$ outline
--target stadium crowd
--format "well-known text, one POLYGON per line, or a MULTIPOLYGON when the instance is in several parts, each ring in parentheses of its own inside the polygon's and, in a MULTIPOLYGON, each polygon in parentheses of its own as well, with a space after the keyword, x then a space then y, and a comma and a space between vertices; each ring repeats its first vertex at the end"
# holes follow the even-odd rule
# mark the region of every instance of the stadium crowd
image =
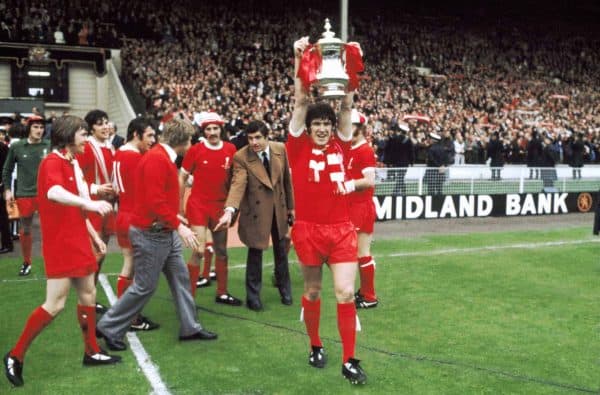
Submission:
MULTIPOLYGON (((454 163, 455 151, 467 163, 485 163, 490 136, 496 133, 502 143, 501 162, 526 163, 528 143, 536 133, 543 143, 552 145, 558 163, 579 163, 572 149, 579 136, 584 144, 583 162, 600 162, 600 101, 598 95, 600 41, 595 32, 563 24, 552 30, 551 21, 531 23, 528 19, 498 19, 492 24, 451 17, 431 17, 384 11, 351 15, 349 39, 363 43, 366 68, 356 107, 369 116, 371 139, 380 161, 392 166, 397 161, 386 147, 389 140, 406 129, 412 144, 414 163, 425 163, 430 131, 441 134, 447 142, 450 163, 454 163)), ((290 5, 280 14, 276 2, 245 2, 225 1, 196 5, 188 0, 165 4, 152 0, 143 4, 113 0, 94 7, 79 7, 57 0, 36 3, 0 1, 0 9, 4 10, 1 31, 3 41, 58 42, 56 32, 61 31, 66 44, 108 46, 121 46, 125 76, 145 99, 147 112, 158 120, 183 110, 192 120, 194 113, 210 110, 223 114, 230 123, 226 130, 233 135, 252 119, 262 119, 268 123, 276 140, 284 140, 291 112, 292 85, 290 43, 296 37, 307 34, 316 42, 324 28, 318 22, 335 15, 335 10, 316 10, 317 2, 307 0, 290 5)))

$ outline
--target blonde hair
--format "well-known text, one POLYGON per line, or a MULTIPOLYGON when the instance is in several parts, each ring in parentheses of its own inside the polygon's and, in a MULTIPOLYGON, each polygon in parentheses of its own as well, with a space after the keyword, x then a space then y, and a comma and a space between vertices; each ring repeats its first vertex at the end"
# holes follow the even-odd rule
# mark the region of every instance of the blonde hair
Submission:
POLYGON ((194 133, 195 131, 193 125, 189 121, 178 119, 172 119, 165 124, 162 135, 162 141, 166 144, 172 147, 178 147, 176 146, 186 145, 194 133))

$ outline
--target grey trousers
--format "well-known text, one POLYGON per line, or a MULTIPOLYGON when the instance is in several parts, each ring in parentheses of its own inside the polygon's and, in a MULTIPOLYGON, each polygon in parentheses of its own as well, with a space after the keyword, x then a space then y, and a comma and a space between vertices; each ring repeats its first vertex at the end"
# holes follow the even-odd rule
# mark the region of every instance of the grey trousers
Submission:
POLYGON ((180 323, 179 336, 190 336, 203 328, 197 319, 196 306, 189 289, 190 283, 188 270, 183 259, 182 244, 180 237, 175 231, 167 232, 151 232, 131 226, 129 232, 133 251, 134 279, 131 285, 121 297, 103 316, 98 323, 97 326, 103 334, 114 340, 121 340, 125 335, 132 321, 148 302, 158 286, 159 277, 161 270, 165 275, 173 298, 180 323))

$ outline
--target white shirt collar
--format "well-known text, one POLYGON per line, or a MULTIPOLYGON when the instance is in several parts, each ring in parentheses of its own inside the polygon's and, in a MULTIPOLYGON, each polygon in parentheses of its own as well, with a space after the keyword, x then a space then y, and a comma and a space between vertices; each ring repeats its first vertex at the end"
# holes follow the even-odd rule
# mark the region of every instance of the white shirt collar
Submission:
POLYGON ((177 160, 177 155, 173 148, 168 145, 163 143, 159 143, 165 150, 167 153, 171 161, 171 162, 175 163, 176 158, 177 160))
POLYGON ((120 151, 131 151, 140 153, 140 151, 133 143, 129 142, 120 147, 119 150, 120 151))
POLYGON ((214 146, 210 144, 206 141, 203 141, 203 143, 208 149, 217 151, 223 148, 223 141, 219 141, 219 143, 215 146, 214 146))
POLYGON ((259 157, 262 161, 263 156, 263 152, 266 152, 267 156, 267 159, 270 160, 270 148, 268 142, 266 146, 266 147, 263 151, 259 151, 258 154, 259 157))
POLYGON ((98 147, 111 148, 112 146, 110 139, 107 139, 103 142, 102 142, 92 135, 90 135, 88 139, 89 142, 94 144, 98 147))

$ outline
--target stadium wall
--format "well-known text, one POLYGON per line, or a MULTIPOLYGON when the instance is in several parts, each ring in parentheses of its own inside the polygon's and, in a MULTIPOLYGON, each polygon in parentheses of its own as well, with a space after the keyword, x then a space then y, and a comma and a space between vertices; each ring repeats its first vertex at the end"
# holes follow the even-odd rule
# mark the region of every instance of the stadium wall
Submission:
POLYGON ((0 97, 6 98, 11 97, 11 68, 9 63, 1 62, 0 65, 0 97))
POLYGON ((117 133, 125 138, 128 124, 136 115, 120 81, 117 69, 112 59, 107 61, 107 73, 105 77, 101 77, 107 79, 107 93, 109 100, 105 108, 111 120, 117 125, 118 129, 117 133))

